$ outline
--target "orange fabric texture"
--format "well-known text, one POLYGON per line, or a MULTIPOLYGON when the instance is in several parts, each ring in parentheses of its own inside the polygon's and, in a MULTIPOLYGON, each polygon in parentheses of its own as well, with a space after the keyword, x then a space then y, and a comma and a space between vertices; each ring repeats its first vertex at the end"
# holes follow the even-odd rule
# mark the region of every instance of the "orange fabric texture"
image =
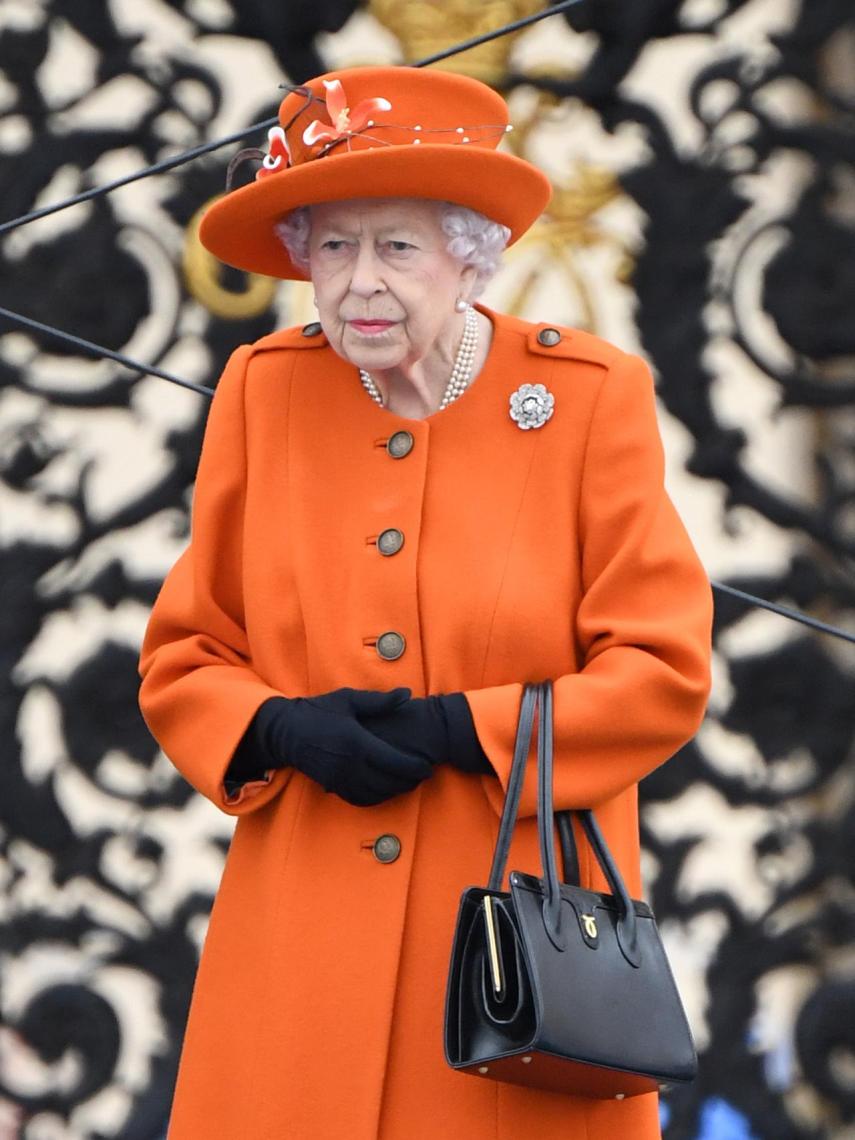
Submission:
MULTIPOLYGON (((461 889, 487 882, 523 680, 555 679, 556 806, 597 805, 599 821, 634 894, 640 893, 635 783, 693 735, 703 714, 709 681, 711 598, 705 575, 665 491, 651 377, 643 362, 590 335, 565 329, 553 348, 538 343, 536 326, 483 309, 495 327, 487 365, 459 400, 423 420, 407 420, 372 402, 351 366, 317 336, 286 329, 236 351, 221 380, 210 412, 195 489, 191 544, 167 578, 152 614, 141 655, 143 713, 168 755, 198 790, 239 818, 198 972, 171 1122, 169 1140, 319 1140, 567 1140, 651 1140, 659 1135, 655 1096, 603 1103, 504 1085, 452 1072, 443 1059, 441 1026, 451 937, 461 889), (289 769, 227 801, 221 782, 232 752, 257 707, 269 696, 321 693, 345 685, 383 690, 408 684, 416 695, 463 690, 498 779, 441 768, 415 792, 372 808, 354 808, 289 769), (525 383, 544 383, 555 397, 554 415, 543 427, 522 432, 509 416, 509 395, 525 383), (388 629, 404 634, 407 649, 393 662, 377 655, 376 638, 388 629), (404 531, 405 545, 392 558, 379 555, 375 538, 388 526, 404 531), (393 863, 378 862, 371 845, 384 832, 398 836, 402 851, 393 863), (413 449, 396 460, 385 445, 396 430, 412 433, 413 449)), ((539 872, 532 770, 508 867, 539 872)), ((604 886, 582 849, 583 882, 604 886)))
POLYGON ((307 275, 294 265, 272 226, 299 205, 362 198, 410 197, 453 202, 473 209, 511 228, 510 244, 522 235, 544 210, 552 194, 548 178, 533 165, 497 148, 509 119, 505 101, 488 86, 468 77, 435 70, 400 67, 343 69, 311 80, 301 90, 313 92, 312 101, 299 91, 287 95, 278 112, 291 163, 288 167, 282 140, 270 140, 270 154, 279 153, 280 165, 254 182, 228 193, 205 212, 200 229, 200 241, 221 260, 238 268, 284 278, 303 278, 307 275), (339 82, 355 116, 363 100, 385 99, 390 108, 371 111, 370 127, 356 117, 350 125, 361 129, 308 147, 302 137, 312 122, 333 127, 326 82, 339 82))

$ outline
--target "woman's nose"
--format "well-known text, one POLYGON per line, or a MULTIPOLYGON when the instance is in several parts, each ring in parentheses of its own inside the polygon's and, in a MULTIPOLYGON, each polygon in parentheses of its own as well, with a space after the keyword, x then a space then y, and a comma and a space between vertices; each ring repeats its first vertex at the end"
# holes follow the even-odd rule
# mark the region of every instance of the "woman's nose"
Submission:
POLYGON ((350 287, 351 292, 363 297, 368 297, 385 290, 386 286, 382 279, 382 264, 375 250, 371 244, 360 245, 353 269, 350 287))

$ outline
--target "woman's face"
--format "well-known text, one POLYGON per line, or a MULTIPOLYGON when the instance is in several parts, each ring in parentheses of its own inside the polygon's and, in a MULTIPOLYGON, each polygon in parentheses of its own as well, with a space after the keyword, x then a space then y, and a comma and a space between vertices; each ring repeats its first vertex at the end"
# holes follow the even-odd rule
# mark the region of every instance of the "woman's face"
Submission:
POLYGON ((311 206, 310 271, 322 327, 334 351, 358 367, 373 372, 414 364, 437 352, 447 359, 451 353, 462 318, 455 310, 456 299, 468 297, 476 275, 473 267, 465 267, 445 250, 449 239, 440 226, 441 206, 434 202, 409 199, 364 199, 311 206))

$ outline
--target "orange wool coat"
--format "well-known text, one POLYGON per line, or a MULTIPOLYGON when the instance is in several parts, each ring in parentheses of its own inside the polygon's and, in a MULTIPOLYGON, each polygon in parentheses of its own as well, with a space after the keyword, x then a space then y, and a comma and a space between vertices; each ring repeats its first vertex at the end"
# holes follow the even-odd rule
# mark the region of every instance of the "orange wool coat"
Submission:
MULTIPOLYGON (((555 679, 556 806, 593 806, 634 895, 640 890, 635 782, 678 749, 697 729, 707 697, 711 606, 709 585, 666 492, 650 374, 641 361, 590 335, 566 329, 555 347, 538 343, 539 327, 482 309, 494 323, 494 338, 486 365, 460 400, 423 420, 407 420, 375 404, 322 336, 284 330, 234 352, 213 400, 196 481, 191 543, 168 576, 153 611, 141 658, 143 713, 164 750, 197 789, 239 819, 209 927, 188 1022, 169 1140, 648 1140, 659 1135, 656 1096, 604 1102, 523 1089, 453 1072, 444 1062, 442 1043, 444 989, 459 894, 487 879, 510 762, 522 681, 555 679), (291 769, 228 800, 221 782, 234 748, 259 705, 270 696, 315 694, 346 686, 385 690, 403 684, 417 694, 463 691, 497 778, 468 775, 445 765, 414 792, 369 809, 351 806, 291 769), (509 417, 509 396, 523 382, 543 382, 555 397, 554 415, 542 428, 523 431, 509 417), (396 661, 381 659, 377 636, 390 629, 405 635, 406 649, 396 661), (392 557, 379 555, 375 538, 387 526, 404 532, 404 547, 392 557), (379 862, 371 846, 385 832, 399 837, 402 851, 394 862, 379 862), (385 443, 401 429, 414 437, 409 454, 394 459, 385 443)), ((508 868, 539 872, 532 763, 508 868)), ((583 849, 583 882, 605 887, 583 849)))

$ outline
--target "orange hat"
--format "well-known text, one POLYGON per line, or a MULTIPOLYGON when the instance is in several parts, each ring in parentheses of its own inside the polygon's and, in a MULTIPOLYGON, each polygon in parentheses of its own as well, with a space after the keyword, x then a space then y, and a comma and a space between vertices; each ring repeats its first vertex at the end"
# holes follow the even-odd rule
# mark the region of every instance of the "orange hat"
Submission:
POLYGON ((505 100, 488 86, 463 75, 404 67, 370 67, 331 72, 290 91, 280 105, 279 126, 269 130, 270 147, 254 182, 229 193, 207 209, 199 229, 202 244, 228 265, 281 278, 305 278, 306 273, 294 265, 273 227, 294 208, 319 202, 363 198, 409 197, 447 201, 471 208, 511 228, 511 244, 536 220, 550 199, 550 181, 533 164, 495 149, 509 126, 505 100))

